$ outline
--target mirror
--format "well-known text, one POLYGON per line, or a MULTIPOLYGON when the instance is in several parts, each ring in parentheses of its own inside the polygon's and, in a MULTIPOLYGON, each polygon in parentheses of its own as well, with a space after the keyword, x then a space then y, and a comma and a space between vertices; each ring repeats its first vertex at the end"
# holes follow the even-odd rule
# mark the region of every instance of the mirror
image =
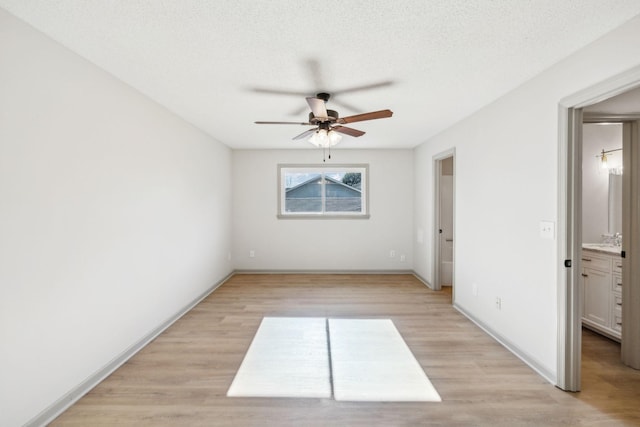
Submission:
POLYGON ((622 233, 622 174, 609 173, 608 205, 608 234, 622 233))

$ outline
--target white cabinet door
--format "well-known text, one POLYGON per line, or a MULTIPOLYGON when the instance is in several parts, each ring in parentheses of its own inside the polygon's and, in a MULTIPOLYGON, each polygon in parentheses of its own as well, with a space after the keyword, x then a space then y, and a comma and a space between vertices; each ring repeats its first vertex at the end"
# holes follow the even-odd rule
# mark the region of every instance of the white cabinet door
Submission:
POLYGON ((584 292, 583 294, 584 298, 583 317, 588 320, 598 325, 609 327, 610 311, 611 279, 610 274, 588 268, 584 268, 582 274, 583 278, 584 292))
POLYGON ((622 329, 622 296, 613 292, 612 296, 611 307, 611 327, 616 333, 620 334, 622 329))

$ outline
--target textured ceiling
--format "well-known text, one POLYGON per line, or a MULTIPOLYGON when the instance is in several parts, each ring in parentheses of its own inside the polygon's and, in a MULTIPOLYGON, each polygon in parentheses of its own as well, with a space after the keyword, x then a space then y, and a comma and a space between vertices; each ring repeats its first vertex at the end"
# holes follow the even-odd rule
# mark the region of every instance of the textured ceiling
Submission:
POLYGON ((304 97, 256 92, 256 88, 300 92, 311 96, 320 90, 333 92, 381 83, 378 88, 337 94, 329 105, 343 116, 387 108, 395 111, 392 118, 352 125, 368 133, 360 138, 344 137, 342 148, 412 148, 512 89, 568 55, 640 13, 640 0, 405 0, 328 1, 182 0, 0 0, 0 6, 109 72, 232 148, 296 148, 310 145, 290 139, 308 128, 300 126, 252 124, 256 120, 304 121, 308 111, 304 97))

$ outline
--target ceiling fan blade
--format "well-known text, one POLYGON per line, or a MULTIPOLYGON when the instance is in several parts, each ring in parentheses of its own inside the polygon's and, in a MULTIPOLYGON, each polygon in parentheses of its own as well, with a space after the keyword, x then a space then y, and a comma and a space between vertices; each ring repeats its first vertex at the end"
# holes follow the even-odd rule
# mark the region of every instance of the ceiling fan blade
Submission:
POLYGON ((312 125, 311 123, 307 122, 294 122, 274 121, 256 121, 253 123, 258 124, 278 124, 280 125, 285 124, 304 125, 312 125))
POLYGON ((251 91, 258 93, 271 94, 280 95, 303 96, 308 96, 308 92, 304 92, 285 90, 274 89, 264 88, 250 88, 251 91))
POLYGON ((323 121, 328 119, 328 115, 326 107, 325 100, 314 97, 307 97, 306 99, 316 119, 323 121))
POLYGON ((314 87, 319 91, 324 85, 321 75, 320 68, 320 62, 316 59, 306 59, 305 63, 309 70, 314 87))
POLYGON ((342 107, 354 112, 362 111, 363 110, 352 105, 353 104, 346 103, 336 98, 332 98, 332 103, 336 105, 340 105, 342 107))
POLYGON ((336 95, 361 91, 369 90, 392 85, 394 82, 390 80, 386 81, 375 83, 350 88, 342 89, 344 90, 333 91, 333 94, 336 95))
POLYGON ((365 132, 352 128, 344 126, 333 126, 332 129, 334 131, 348 135, 354 137, 359 137, 365 134, 365 132))
POLYGON ((337 123, 346 124, 361 121, 371 120, 391 117, 393 114, 392 110, 383 110, 372 112, 355 115, 341 118, 337 119, 337 123))
POLYGON ((307 106, 302 106, 298 108, 297 108, 289 113, 290 116, 298 116, 307 111, 307 106))
POLYGON ((318 130, 315 128, 306 131, 300 134, 293 138, 293 140, 298 140, 303 139, 309 137, 318 130))

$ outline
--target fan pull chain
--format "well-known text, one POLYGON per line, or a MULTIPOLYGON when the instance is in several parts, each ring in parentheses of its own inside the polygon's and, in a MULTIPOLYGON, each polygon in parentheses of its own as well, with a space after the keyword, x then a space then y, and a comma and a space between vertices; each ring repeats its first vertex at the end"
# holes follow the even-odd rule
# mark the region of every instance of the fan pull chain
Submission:
MULTIPOLYGON (((323 146, 323 162, 326 162, 327 157, 326 153, 327 149, 327 147, 323 146)), ((329 145, 328 150, 328 159, 331 159, 331 148, 329 145)))

